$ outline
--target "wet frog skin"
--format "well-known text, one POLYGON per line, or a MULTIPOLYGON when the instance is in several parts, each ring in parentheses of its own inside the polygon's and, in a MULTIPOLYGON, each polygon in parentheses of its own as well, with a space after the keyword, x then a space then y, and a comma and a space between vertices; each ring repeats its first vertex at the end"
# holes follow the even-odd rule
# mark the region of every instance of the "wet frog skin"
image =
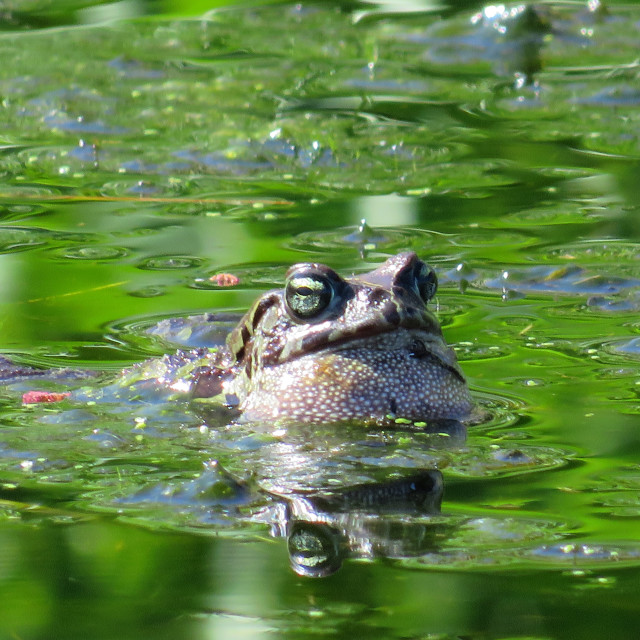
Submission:
POLYGON ((259 298, 228 337, 226 347, 216 354, 211 367, 201 367, 193 379, 192 392, 198 397, 221 392, 228 398, 235 398, 245 421, 289 420, 305 423, 328 423, 346 421, 385 424, 399 417, 417 421, 436 419, 463 419, 469 415, 472 405, 467 386, 453 350, 445 343, 439 323, 426 306, 436 292, 437 280, 434 272, 411 251, 391 257, 374 271, 344 279, 329 267, 313 263, 296 264, 288 270, 284 289, 267 292, 259 298), (219 385, 209 385, 213 370, 224 372, 219 385))

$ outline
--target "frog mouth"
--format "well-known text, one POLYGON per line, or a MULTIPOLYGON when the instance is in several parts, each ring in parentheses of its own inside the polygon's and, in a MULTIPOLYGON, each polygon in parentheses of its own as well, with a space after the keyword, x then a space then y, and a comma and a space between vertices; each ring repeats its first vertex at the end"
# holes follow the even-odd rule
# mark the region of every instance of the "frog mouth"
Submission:
POLYGON ((375 330, 351 332, 332 336, 329 331, 328 335, 312 334, 307 336, 297 345, 287 345, 278 356, 278 365, 298 358, 326 353, 350 351, 404 352, 409 358, 424 362, 428 361, 450 372, 464 383, 465 379, 460 369, 453 349, 446 344, 441 336, 424 329, 397 327, 391 327, 381 330, 378 326, 375 330))

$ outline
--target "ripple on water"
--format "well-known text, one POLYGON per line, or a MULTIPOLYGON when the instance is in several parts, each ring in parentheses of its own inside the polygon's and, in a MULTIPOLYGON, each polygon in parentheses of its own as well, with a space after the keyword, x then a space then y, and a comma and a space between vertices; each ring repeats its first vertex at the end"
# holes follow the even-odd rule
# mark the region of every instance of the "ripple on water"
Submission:
POLYGON ((6 206, 9 211, 18 215, 28 215, 32 213, 40 213, 45 209, 39 202, 48 198, 60 196, 60 191, 54 187, 35 186, 15 184, 3 184, 0 190, 0 199, 5 202, 10 203, 15 202, 20 204, 6 206), (28 204, 31 200, 35 204, 28 204))
POLYGON ((640 557, 640 547, 631 544, 627 545, 583 543, 573 541, 551 545, 545 545, 531 551, 530 556, 538 560, 562 566, 567 565, 577 568, 596 566, 603 564, 612 563, 618 564, 625 561, 637 562, 640 557))
POLYGON ((144 298, 152 298, 162 296, 167 293, 167 287, 160 285, 149 285, 141 287, 128 290, 128 295, 135 297, 144 298))
POLYGON ((460 362, 469 361, 485 360, 505 357, 511 355, 514 350, 506 344, 497 345, 484 343, 468 342, 457 342, 454 348, 460 362))
POLYGON ((403 250, 409 250, 414 249, 424 255, 427 247, 440 245, 446 237, 420 229, 368 227, 363 221, 358 227, 346 227, 325 231, 316 231, 299 233, 286 243, 287 248, 312 254, 320 252, 325 253, 334 253, 341 250, 350 245, 361 250, 369 251, 380 250, 390 254, 403 250))
POLYGON ((521 233, 516 231, 495 229, 491 234, 476 232, 460 232, 451 240, 451 244, 456 247, 476 247, 499 246, 503 252, 508 249, 517 248, 524 248, 536 244, 538 239, 527 233, 521 233))
POLYGON ((441 567, 460 569, 478 568, 487 569, 516 565, 524 562, 529 563, 528 559, 543 541, 548 544, 560 543, 572 531, 572 526, 564 521, 526 517, 501 517, 497 516, 467 517, 455 516, 456 523, 451 529, 451 536, 442 541, 441 547, 434 551, 414 558, 403 558, 398 561, 402 566, 418 569, 441 567))
MULTIPOLYGON (((72 245, 76 243, 87 244, 86 250, 90 250, 94 247, 93 243, 103 241, 105 237, 99 234, 56 232, 41 228, 31 227, 7 227, 0 228, 0 253, 10 253, 27 250, 56 242, 72 245)), ((67 247, 64 251, 76 252, 76 247, 71 248, 67 247)), ((108 248, 109 253, 114 249, 108 248)), ((83 249, 79 247, 80 253, 83 249)))
MULTIPOLYGON (((633 360, 640 355, 640 338, 621 339, 604 341, 578 340, 562 340, 541 338, 540 342, 534 336, 529 336, 526 347, 536 349, 547 349, 559 352, 572 357, 584 360, 590 359, 596 361, 621 363, 625 361, 619 356, 625 356, 633 360), (619 357, 614 360, 611 355, 619 357), (609 358, 603 357, 609 353, 609 358)), ((602 369, 600 374, 611 373, 612 369, 602 369)), ((575 318, 575 313, 571 317, 575 318)))
POLYGON ((640 337, 636 337, 636 338, 608 343, 605 348, 613 353, 620 354, 636 358, 640 358, 640 337))
POLYGON ((66 176, 83 177, 87 171, 95 170, 98 157, 102 166, 109 167, 110 151, 101 151, 99 157, 91 145, 84 146, 56 145, 42 148, 32 147, 19 151, 16 155, 16 159, 27 167, 41 171, 46 171, 49 175, 60 176, 66 176))
POLYGON ((149 316, 123 319, 110 324, 106 328, 107 337, 121 344, 155 355, 158 351, 158 342, 165 352, 177 348, 194 348, 205 347, 214 348, 223 345, 230 331, 234 328, 241 316, 240 313, 215 312, 185 317, 149 316))
POLYGON ((189 348, 221 346, 224 342, 229 333, 235 326, 240 318, 240 314, 221 313, 206 313, 198 316, 165 318, 157 322, 150 324, 147 320, 143 323, 130 323, 124 326, 128 332, 139 335, 141 331, 148 335, 154 336, 168 342, 189 348))
MULTIPOLYGON (((189 178, 169 177, 162 174, 158 175, 158 168, 151 166, 140 166, 123 163, 120 172, 125 174, 131 172, 135 177, 128 178, 124 176, 118 180, 104 183, 99 189, 102 196, 127 199, 137 197, 160 198, 181 196, 189 186, 189 178), (140 178, 141 173, 145 178, 140 178)), ((101 162, 105 162, 105 158, 101 162)))
MULTIPOLYGON (((486 540, 484 544, 474 544, 473 539, 467 541, 468 547, 427 554, 417 558, 400 560, 402 566, 414 568, 445 567, 461 569, 479 568, 484 569, 499 569, 504 567, 545 568, 555 570, 570 570, 577 577, 584 577, 590 569, 615 568, 627 565, 637 565, 640 559, 640 547, 631 543, 627 545, 623 544, 567 542, 561 541, 537 546, 521 545, 506 546, 504 539, 497 535, 493 541, 486 540)), ((529 532, 535 540, 554 538, 559 539, 566 538, 570 533, 570 528, 560 523, 527 520, 514 523, 515 528, 529 532)))
MULTIPOLYGON (((587 206, 583 202, 569 203, 565 200, 560 200, 534 208, 528 208, 505 215, 504 220, 510 224, 529 228, 533 225, 575 224, 579 220, 585 224, 592 223, 595 217, 610 218, 610 211, 604 207, 587 206)), ((562 172, 566 177, 566 181, 576 181, 590 174, 586 171, 582 171, 576 176, 577 170, 566 170, 562 172)), ((556 180, 560 178, 558 169, 554 167, 549 170, 552 179, 556 180)), ((551 251, 548 256, 559 255, 567 258, 571 252, 565 254, 561 251, 551 251)), ((545 171, 539 169, 536 175, 543 176, 545 171)))
POLYGON ((614 240, 590 240, 577 243, 569 243, 550 251, 545 255, 541 255, 540 258, 552 261, 559 259, 573 261, 578 261, 582 264, 593 264, 610 265, 617 261, 623 261, 630 266, 636 261, 640 261, 640 248, 637 243, 633 243, 614 240))
POLYGON ((51 236, 46 230, 39 229, 12 227, 4 227, 0 229, 0 253, 10 253, 27 250, 37 246, 41 246, 47 244, 51 236))
POLYGON ((629 527, 634 527, 640 516, 640 473, 638 464, 631 464, 625 467, 611 470, 605 475, 598 476, 591 479, 589 484, 586 488, 592 496, 592 505, 600 517, 608 521, 619 520, 629 520, 629 527))
POLYGON ((640 90, 632 87, 607 87, 589 96, 579 97, 574 100, 576 103, 609 107, 631 107, 640 105, 640 90))
POLYGON ((628 291, 640 285, 640 279, 635 277, 616 276, 597 273, 572 264, 568 265, 550 266, 538 265, 527 268, 515 268, 507 270, 498 278, 489 278, 485 284, 491 288, 529 293, 542 293, 592 295, 610 295, 628 291))
POLYGON ((85 246, 69 247, 57 250, 54 255, 64 259, 80 260, 101 261, 116 260, 130 255, 127 249, 119 247, 93 245, 85 246))
POLYGON ((140 269, 156 271, 165 271, 195 269, 201 267, 205 261, 200 258, 183 255, 163 255, 148 258, 137 265, 140 269))
POLYGON ((636 291, 631 291, 628 295, 621 299, 602 296, 591 296, 587 301, 587 307, 594 312, 600 312, 605 314, 622 313, 637 313, 640 309, 640 292, 636 291))
POLYGON ((457 475, 466 477, 485 478, 534 472, 566 466, 576 454, 570 450, 538 445, 533 445, 522 443, 509 445, 489 444, 484 440, 480 442, 472 443, 460 453, 450 458, 448 471, 457 475))
POLYGON ((640 497, 636 491, 627 491, 623 492, 608 492, 597 500, 596 505, 602 511, 609 517, 614 518, 627 518, 636 519, 640 518, 640 497))
POLYGON ((199 527, 205 525, 237 526, 238 520, 245 520, 239 510, 256 503, 256 496, 252 486, 236 480, 222 470, 216 462, 207 462, 202 471, 186 474, 187 478, 177 479, 175 473, 160 471, 154 474, 154 480, 141 486, 128 495, 120 495, 112 490, 102 492, 99 501, 102 510, 114 508, 130 517, 137 515, 143 517, 147 525, 159 521, 171 527, 199 527))

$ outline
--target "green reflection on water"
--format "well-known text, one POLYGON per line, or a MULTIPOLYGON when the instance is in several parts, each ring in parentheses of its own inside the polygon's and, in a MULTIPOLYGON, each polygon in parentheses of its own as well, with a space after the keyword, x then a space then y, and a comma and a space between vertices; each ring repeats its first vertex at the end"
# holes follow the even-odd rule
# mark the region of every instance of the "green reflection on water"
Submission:
POLYGON ((0 591, 3 597, 3 615, 0 629, 4 637, 32 638, 47 637, 145 638, 149 637, 172 638, 262 637, 276 632, 288 638, 320 634, 341 637, 365 632, 372 637, 412 637, 488 633, 496 637, 601 637, 602 632, 613 638, 623 637, 635 617, 635 573, 631 571, 600 572, 571 570, 528 578, 524 573, 442 572, 414 572, 379 564, 353 564, 326 581, 309 581, 293 576, 282 562, 282 546, 233 542, 210 538, 145 531, 107 520, 93 519, 84 522, 49 524, 31 522, 27 527, 6 521, 0 529, 2 540, 0 591), (609 611, 617 612, 613 618, 605 620, 609 611))

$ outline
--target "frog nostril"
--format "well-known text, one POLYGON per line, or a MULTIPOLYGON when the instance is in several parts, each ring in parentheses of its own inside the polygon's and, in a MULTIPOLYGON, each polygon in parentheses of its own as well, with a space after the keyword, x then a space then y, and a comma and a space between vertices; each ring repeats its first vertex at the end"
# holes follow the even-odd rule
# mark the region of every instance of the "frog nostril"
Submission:
POLYGON ((427 349, 425 345, 421 340, 415 339, 409 346, 409 353, 410 357, 417 358, 421 358, 425 357, 428 353, 427 349))

